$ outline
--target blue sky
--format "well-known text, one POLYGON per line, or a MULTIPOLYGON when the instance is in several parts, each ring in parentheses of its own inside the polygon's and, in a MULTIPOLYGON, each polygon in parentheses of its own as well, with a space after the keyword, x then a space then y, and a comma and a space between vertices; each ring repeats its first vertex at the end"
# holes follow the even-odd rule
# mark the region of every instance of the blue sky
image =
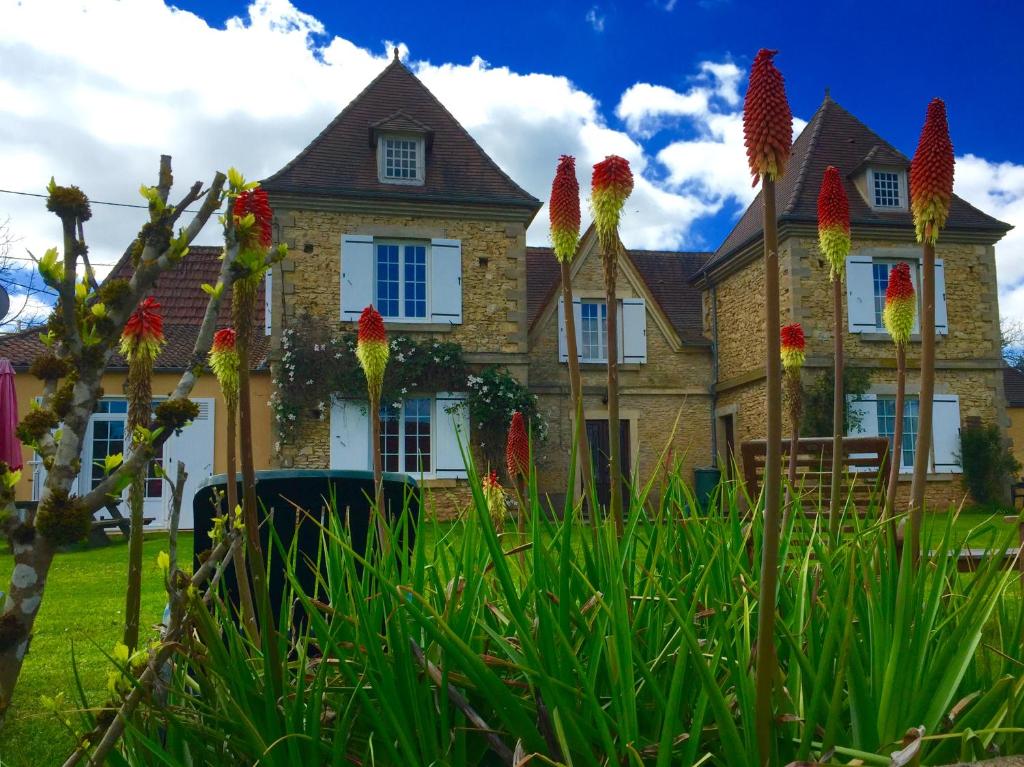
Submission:
MULTIPOLYGON (((0 189, 39 190, 51 174, 81 184, 94 198, 135 203, 140 182, 150 182, 158 153, 174 154, 178 180, 208 178, 214 169, 236 164, 254 178, 273 172, 304 146, 387 62, 389 44, 400 44, 403 58, 499 163, 528 190, 544 200, 558 153, 576 153, 585 187, 590 163, 611 151, 628 156, 641 179, 625 223, 624 240, 637 247, 711 249, 720 242, 751 195, 738 123, 749 62, 759 47, 776 47, 795 116, 808 120, 829 86, 835 99, 906 153, 912 154, 928 100, 936 95, 946 99, 957 158, 957 191, 978 206, 1018 227, 998 248, 1003 313, 1024 319, 1024 145, 1017 127, 1024 115, 1017 99, 1024 73, 1018 49, 1024 11, 1013 2, 976 4, 883 2, 757 4, 730 0, 638 0, 634 2, 407 2, 371 3, 270 0, 215 2, 144 0, 56 0, 46 4, 0 1, 0 189)), ((7 216, 21 248, 44 249, 58 234, 39 201, 0 194, 0 222, 7 216)), ((112 263, 140 224, 137 211, 98 207, 89 235, 97 262, 112 263)), ((528 234, 534 245, 546 242, 546 210, 528 234)))

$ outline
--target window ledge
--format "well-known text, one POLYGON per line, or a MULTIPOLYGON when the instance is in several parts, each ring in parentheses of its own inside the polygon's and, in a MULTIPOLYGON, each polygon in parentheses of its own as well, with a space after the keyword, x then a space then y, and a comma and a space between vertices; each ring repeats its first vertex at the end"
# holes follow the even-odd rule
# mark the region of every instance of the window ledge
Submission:
MULTIPOLYGON (((385 327, 391 330, 403 332, 442 333, 451 332, 458 326, 454 324, 450 323, 408 322, 387 320, 385 317, 384 321, 385 327)), ((346 324, 356 326, 358 321, 346 320, 341 321, 346 324)))
MULTIPOLYGON (((892 339, 887 332, 881 331, 877 332, 868 332, 856 333, 850 334, 867 342, 883 342, 892 343, 892 339)), ((910 343, 921 343, 921 334, 915 333, 910 336, 910 343)), ((937 343, 946 335, 936 332, 936 341, 937 343)))
MULTIPOLYGON (((947 482, 958 481, 962 476, 962 472, 952 472, 950 473, 930 473, 926 474, 926 481, 931 482, 947 482)), ((902 483, 910 483, 912 480, 912 471, 900 472, 898 481, 902 483)))
MULTIPOLYGON (((584 361, 580 360, 581 369, 590 370, 602 369, 607 367, 607 362, 584 361)), ((620 363, 618 365, 618 371, 640 371, 643 367, 645 363, 620 363)), ((567 366, 567 361, 561 361, 560 364, 567 366)))
POLYGON ((428 478, 426 477, 421 480, 417 480, 418 486, 424 488, 432 488, 436 489, 445 488, 454 488, 458 486, 460 480, 452 478, 428 478))

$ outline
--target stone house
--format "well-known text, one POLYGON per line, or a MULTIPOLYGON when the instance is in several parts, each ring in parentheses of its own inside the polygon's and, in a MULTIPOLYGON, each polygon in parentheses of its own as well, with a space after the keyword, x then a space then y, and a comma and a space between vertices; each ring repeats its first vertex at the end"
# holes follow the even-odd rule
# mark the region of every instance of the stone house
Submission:
MULTIPOLYGON (((535 394, 549 434, 536 459, 540 490, 558 500, 579 479, 568 475, 573 432, 559 271, 550 249, 526 246, 526 231, 542 205, 504 173, 397 57, 296 158, 263 182, 275 210, 277 236, 290 253, 272 272, 270 293, 271 357, 281 359, 281 342, 317 318, 339 331, 352 330, 363 306, 375 304, 391 333, 459 343, 471 368, 500 365, 535 394)), ((677 464, 689 479, 694 468, 727 460, 738 441, 764 435, 764 404, 761 207, 758 197, 715 253, 627 251, 618 259, 618 298, 623 470, 645 483, 665 465, 677 464)), ((907 205, 907 158, 827 97, 796 143, 787 174, 778 185, 784 322, 802 321, 809 337, 807 378, 831 365, 831 294, 826 265, 817 252, 816 201, 820 177, 829 163, 841 168, 851 202, 854 248, 849 260, 844 330, 849 364, 870 370, 871 386, 854 403, 866 434, 886 434, 891 429, 894 356, 879 315, 890 266, 901 259, 917 267, 919 251, 907 205)), ((958 494, 958 427, 968 417, 1006 424, 1000 355, 994 245, 1009 228, 957 198, 938 248, 940 305, 935 439, 929 496, 933 502, 950 500, 958 494)), ((460 445, 471 440, 464 390, 434 391, 427 383, 381 412, 386 469, 417 474, 430 489, 437 512, 456 511, 468 496, 460 445)), ((605 367, 607 348, 601 254, 593 232, 587 231, 574 261, 574 311, 583 376, 588 440, 597 455, 607 448, 605 367)), ((282 467, 368 469, 370 421, 365 402, 349 396, 332 398, 327 412, 303 412, 273 460, 282 467)), ((912 464, 917 351, 912 347, 905 464, 912 464)), ((598 465, 597 480, 608 482, 598 465)))
MULTIPOLYGON (((908 204, 909 159, 827 96, 796 142, 785 175, 777 184, 782 323, 802 322, 807 338, 805 380, 832 366, 832 293, 826 259, 819 253, 816 230, 816 201, 825 168, 832 164, 840 170, 850 203, 852 250, 847 260, 843 326, 846 365, 865 369, 870 376, 870 387, 850 404, 860 419, 859 434, 892 436, 896 357, 880 317, 890 268, 898 261, 909 262, 915 286, 919 283, 920 253, 908 204)), ((960 500, 959 429, 969 418, 1008 427, 1004 394, 994 245, 1011 228, 954 196, 948 221, 936 249, 936 393, 934 399, 934 430, 927 495, 931 506, 960 500)), ((757 299, 763 285, 762 200, 760 193, 698 275, 696 283, 703 291, 706 330, 715 340, 714 412, 716 450, 724 460, 739 441, 765 434, 764 314, 757 299)), ((908 351, 908 382, 901 469, 901 497, 908 492, 916 438, 919 340, 915 335, 908 351)))

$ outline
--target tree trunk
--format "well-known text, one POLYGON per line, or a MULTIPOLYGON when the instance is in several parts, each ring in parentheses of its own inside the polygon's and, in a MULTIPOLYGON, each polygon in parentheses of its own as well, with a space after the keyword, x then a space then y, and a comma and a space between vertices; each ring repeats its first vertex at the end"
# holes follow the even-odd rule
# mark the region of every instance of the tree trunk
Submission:
POLYGON ((931 241, 932 225, 928 224, 924 236, 921 301, 922 305, 921 330, 922 339, 920 369, 920 384, 918 430, 915 451, 915 459, 909 511, 910 544, 914 563, 918 561, 921 551, 921 527, 924 508, 925 485, 931 450, 935 352, 935 249, 931 241))
POLYGON ((756 732, 761 764, 766 766, 772 761, 773 743, 773 718, 772 687, 777 668, 774 644, 774 633, 780 528, 782 411, 781 388, 779 270, 775 194, 775 181, 763 176, 765 293, 767 443, 764 473, 764 492, 765 500, 757 634, 755 682, 756 692, 756 732))
POLYGON ((617 306, 616 285, 619 247, 621 246, 616 235, 604 249, 604 272, 606 292, 607 326, 607 373, 608 385, 609 461, 610 487, 609 512, 614 521, 617 536, 621 538, 624 532, 624 527, 622 503, 619 408, 618 385, 618 373, 617 306))
POLYGON ((897 344, 896 348, 897 358, 897 389, 895 401, 895 412, 894 431, 890 461, 890 469, 887 488, 885 507, 883 513, 886 518, 892 517, 895 513, 895 507, 901 460, 905 399, 906 367, 906 350, 904 344, 897 344))
POLYGON ((843 348, 842 282, 837 274, 833 277, 834 361, 833 424, 833 447, 830 496, 829 531, 832 544, 836 545, 839 539, 841 515, 845 503, 841 496, 841 482, 843 475, 843 439, 845 423, 844 413, 843 348))
POLYGON ((587 439, 581 377, 575 331, 575 320, 573 304, 570 263, 561 262, 561 276, 563 299, 565 310, 565 325, 571 400, 574 404, 575 432, 578 459, 580 463, 582 484, 581 495, 585 503, 590 503, 591 524, 596 526, 599 511, 593 502, 593 464, 587 439))

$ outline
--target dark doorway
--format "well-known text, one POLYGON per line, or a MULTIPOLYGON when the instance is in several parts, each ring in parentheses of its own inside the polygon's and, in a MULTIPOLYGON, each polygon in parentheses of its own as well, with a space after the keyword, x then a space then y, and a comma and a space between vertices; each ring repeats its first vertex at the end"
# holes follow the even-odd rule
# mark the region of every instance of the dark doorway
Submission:
POLYGON ((734 426, 734 418, 732 414, 728 414, 719 417, 722 429, 721 433, 724 441, 724 449, 721 453, 725 465, 724 470, 727 477, 732 479, 736 468, 734 426))
MULTIPOLYGON (((604 508, 608 508, 610 497, 611 485, 609 467, 609 424, 607 419, 586 421, 586 434, 594 466, 593 472, 598 502, 604 508)), ((622 482, 623 508, 628 508, 630 488, 631 466, 630 434, 629 421, 620 419, 620 459, 622 482)))

